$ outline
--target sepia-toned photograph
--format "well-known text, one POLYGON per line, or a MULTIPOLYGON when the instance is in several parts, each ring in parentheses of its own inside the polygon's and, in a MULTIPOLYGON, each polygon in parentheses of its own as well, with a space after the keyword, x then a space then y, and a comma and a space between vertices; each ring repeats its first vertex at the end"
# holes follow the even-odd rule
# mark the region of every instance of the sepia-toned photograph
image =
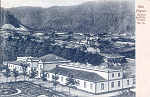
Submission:
POLYGON ((136 97, 136 80, 135 39, 136 28, 135 11, 135 0, 1 0, 0 7, 0 97, 136 97))

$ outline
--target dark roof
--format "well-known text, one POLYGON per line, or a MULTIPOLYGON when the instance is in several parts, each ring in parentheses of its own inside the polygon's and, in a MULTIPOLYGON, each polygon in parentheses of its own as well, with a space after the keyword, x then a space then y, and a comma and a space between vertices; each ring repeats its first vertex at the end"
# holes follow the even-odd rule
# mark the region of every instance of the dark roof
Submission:
MULTIPOLYGON (((49 71, 55 68, 57 66, 54 64, 44 64, 44 71, 49 71)), ((58 65, 58 64, 57 63, 57 65, 58 65)))
POLYGON ((24 62, 20 61, 11 61, 13 62, 9 62, 9 63, 17 65, 20 65, 24 62))
MULTIPOLYGON (((93 82, 105 81, 107 79, 105 79, 101 76, 96 73, 92 72, 90 72, 79 70, 65 68, 59 67, 57 67, 57 71, 59 75, 69 76, 67 75, 72 74, 73 74, 74 78, 88 81, 93 82)), ((50 71, 48 72, 55 73, 56 69, 55 67, 54 69, 53 69, 50 71)))
POLYGON ((114 70, 121 70, 123 68, 120 66, 110 66, 109 69, 114 70))
POLYGON ((28 58, 28 60, 36 62, 40 60, 39 58, 35 57, 31 58, 28 58))
POLYGON ((59 61, 67 61, 67 60, 61 57, 57 56, 53 54, 50 54, 43 56, 38 59, 40 59, 44 62, 48 62, 59 61))
POLYGON ((123 77, 126 78, 135 77, 135 73, 134 75, 133 73, 128 71, 129 72, 124 72, 124 73, 123 77))
POLYGON ((123 58, 125 56, 120 56, 122 55, 112 53, 112 54, 105 53, 101 53, 101 55, 107 58, 123 58))

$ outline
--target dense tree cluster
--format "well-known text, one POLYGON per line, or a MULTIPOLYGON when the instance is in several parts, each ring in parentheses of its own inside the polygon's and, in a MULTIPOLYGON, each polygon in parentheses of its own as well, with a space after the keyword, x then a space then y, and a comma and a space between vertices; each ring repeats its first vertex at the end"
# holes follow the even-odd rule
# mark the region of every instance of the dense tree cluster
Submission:
POLYGON ((98 54, 94 54, 87 52, 82 51, 78 48, 67 48, 56 45, 53 45, 53 43, 50 38, 45 40, 40 41, 42 42, 36 41, 38 40, 37 38, 32 36, 33 35, 24 35, 20 33, 19 34, 15 33, 14 33, 7 38, 8 39, 3 40, 6 44, 3 46, 4 50, 3 52, 5 56, 4 59, 5 60, 10 60, 8 61, 16 60, 16 57, 19 56, 27 56, 40 57, 50 53, 52 53, 56 55, 72 61, 75 62, 86 63, 88 62, 94 65, 99 65, 102 61, 103 63, 103 57, 98 54))

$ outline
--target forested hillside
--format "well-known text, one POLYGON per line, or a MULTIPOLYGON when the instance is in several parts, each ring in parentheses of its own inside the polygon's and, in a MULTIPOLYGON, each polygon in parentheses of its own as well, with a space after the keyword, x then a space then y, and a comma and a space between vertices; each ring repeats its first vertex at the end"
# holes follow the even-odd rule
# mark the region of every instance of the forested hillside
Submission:
MULTIPOLYGON (((77 48, 67 48, 61 46, 55 45, 54 41, 52 41, 54 31, 57 33, 62 32, 66 33, 70 32, 75 33, 105 33, 107 36, 107 33, 112 34, 127 34, 127 36, 134 36, 135 32, 135 22, 134 3, 130 3, 125 1, 121 2, 112 2, 110 1, 106 3, 102 2, 97 3, 93 2, 88 2, 80 5, 72 6, 54 6, 49 8, 31 7, 21 7, 6 9, 2 9, 1 17, 3 21, 0 22, 0 26, 2 27, 6 24, 11 24, 7 28, 19 29, 23 29, 19 27, 22 27, 26 29, 26 31, 31 30, 43 30, 46 32, 38 32, 45 34, 43 36, 37 37, 30 32, 28 33, 17 31, 18 32, 12 31, 3 31, 0 36, 0 47, 1 45, 0 51, 2 52, 0 58, 2 63, 2 59, 7 60, 15 60, 17 56, 32 56, 39 57, 45 55, 49 53, 53 53, 57 55, 73 61, 84 63, 88 62, 94 65, 98 65, 103 62, 103 57, 97 53, 93 54, 89 52, 84 52, 77 48)), ((98 43, 102 45, 97 47, 103 51, 111 52, 115 51, 115 54, 117 51, 112 41, 107 40, 103 42, 104 37, 100 36, 98 43)), ((131 56, 132 58, 135 54, 135 52, 133 49, 133 53, 131 56)), ((126 55, 126 51, 122 54, 126 55)))
POLYGON ((56 6, 48 8, 32 7, 20 7, 8 9, 6 9, 24 25, 35 29, 43 29, 48 31, 51 28, 62 31, 69 31, 87 33, 94 33, 92 32, 98 33, 110 31, 114 33, 123 33, 134 34, 135 27, 134 26, 135 19, 134 18, 134 7, 133 3, 125 2, 127 1, 117 2, 113 2, 110 1, 106 2, 101 2, 97 3, 93 2, 88 2, 81 5, 73 6, 56 6))

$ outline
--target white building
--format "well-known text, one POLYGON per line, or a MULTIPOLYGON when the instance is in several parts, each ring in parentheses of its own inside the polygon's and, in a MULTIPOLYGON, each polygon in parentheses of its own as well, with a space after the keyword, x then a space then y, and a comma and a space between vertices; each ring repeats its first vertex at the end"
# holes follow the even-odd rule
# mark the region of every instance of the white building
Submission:
MULTIPOLYGON (((135 87, 135 78, 134 76, 127 73, 125 73, 119 68, 108 68, 110 69, 105 68, 99 69, 101 68, 91 68, 92 66, 77 64, 70 64, 70 61, 68 61, 60 57, 50 54, 47 55, 39 58, 35 58, 31 57, 26 60, 25 64, 27 64, 27 70, 30 75, 31 69, 32 68, 33 68, 37 70, 37 77, 40 78, 42 77, 43 71, 45 72, 47 76, 46 77, 48 81, 52 81, 53 80, 52 77, 55 73, 57 70, 59 78, 58 80, 60 84, 65 85, 66 85, 68 76, 70 74, 72 74, 74 79, 80 83, 76 86, 77 88, 77 89, 91 93, 96 94, 106 93, 123 89, 131 88, 135 87), (56 65, 58 66, 56 69, 56 65)), ((10 70, 12 70, 15 68, 20 72, 22 72, 22 62, 24 62, 25 61, 17 60, 19 61, 9 62, 8 65, 10 70)))
POLYGON ((60 84, 65 85, 67 81, 66 79, 68 78, 68 74, 73 74, 75 80, 79 82, 79 85, 75 86, 77 87, 77 89, 85 91, 90 93, 97 94, 105 93, 119 90, 129 88, 133 88, 135 85, 135 78, 136 77, 127 75, 125 76, 121 70, 110 69, 104 70, 100 70, 88 69, 71 66, 65 65, 59 65, 58 67, 48 71, 46 71, 47 75, 47 80, 51 81, 53 80, 52 77, 55 73, 56 71, 57 70, 59 78, 58 80, 60 84))
POLYGON ((30 67, 31 66, 23 61, 19 60, 20 61, 7 62, 8 63, 4 65, 8 65, 8 69, 10 69, 10 71, 13 71, 15 68, 17 72, 18 70, 18 73, 22 74, 24 70, 23 71, 24 67, 25 67, 28 74, 31 73, 29 71, 31 70, 30 67))

